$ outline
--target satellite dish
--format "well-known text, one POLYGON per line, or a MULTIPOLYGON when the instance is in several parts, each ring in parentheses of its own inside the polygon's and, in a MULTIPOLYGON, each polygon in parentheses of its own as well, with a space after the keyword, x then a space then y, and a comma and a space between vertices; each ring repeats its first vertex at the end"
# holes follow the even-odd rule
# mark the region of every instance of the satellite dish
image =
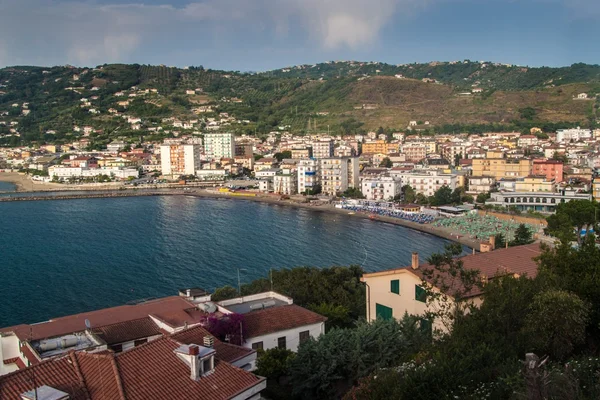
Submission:
POLYGON ((87 329, 90 329, 91 328, 91 324, 89 320, 87 319, 85 319, 85 325, 87 329))

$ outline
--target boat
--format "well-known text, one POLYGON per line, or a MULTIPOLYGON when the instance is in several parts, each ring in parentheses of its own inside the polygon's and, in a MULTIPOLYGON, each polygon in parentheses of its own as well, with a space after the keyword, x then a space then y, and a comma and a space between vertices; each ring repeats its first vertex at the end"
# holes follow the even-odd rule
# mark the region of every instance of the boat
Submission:
POLYGON ((369 219, 374 220, 376 219, 376 215, 374 214, 370 214, 369 217, 369 219))
POLYGON ((349 212, 348 215, 355 215, 355 212, 349 212))

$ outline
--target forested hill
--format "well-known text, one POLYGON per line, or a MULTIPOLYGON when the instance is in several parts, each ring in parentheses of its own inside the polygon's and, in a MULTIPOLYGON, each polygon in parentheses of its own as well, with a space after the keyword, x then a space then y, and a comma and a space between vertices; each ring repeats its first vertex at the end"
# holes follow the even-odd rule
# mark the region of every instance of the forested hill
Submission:
POLYGON ((65 66, 44 68, 23 66, 0 69, 0 145, 16 145, 24 143, 69 141, 78 134, 74 127, 87 125, 95 128, 99 143, 113 136, 162 138, 154 128, 161 126, 166 129, 165 118, 200 119, 194 130, 203 130, 209 118, 220 118, 220 113, 226 113, 237 121, 223 125, 222 129, 239 133, 260 134, 283 129, 302 134, 329 129, 332 133, 360 132, 381 127, 398 130, 405 129, 409 121, 428 122, 427 130, 434 132, 474 131, 484 129, 524 129, 534 125, 549 130, 562 126, 596 125, 600 82, 600 66, 579 64, 561 68, 532 68, 476 62, 414 64, 397 66, 382 63, 332 62, 308 66, 300 66, 259 73, 246 73, 212 70, 201 67, 179 68, 160 66, 112 64, 89 68, 65 66), (141 118, 142 123, 133 130, 124 115, 141 118), (577 95, 587 93, 586 101, 578 101, 577 95), (210 111, 197 111, 202 106, 210 106, 210 111))

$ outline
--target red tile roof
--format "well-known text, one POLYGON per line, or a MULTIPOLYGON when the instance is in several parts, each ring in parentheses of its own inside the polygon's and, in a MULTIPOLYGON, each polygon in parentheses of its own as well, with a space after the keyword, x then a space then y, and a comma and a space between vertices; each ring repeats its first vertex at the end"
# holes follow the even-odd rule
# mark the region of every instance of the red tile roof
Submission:
POLYGON ((109 345, 111 345, 162 334, 159 328, 150 317, 138 319, 109 325, 94 330, 95 333, 109 345))
POLYGON ((38 340, 86 330, 85 322, 87 318, 91 323, 93 328, 98 328, 112 324, 144 318, 153 315, 162 320, 167 320, 176 325, 183 326, 186 321, 190 324, 199 322, 196 315, 185 312, 195 306, 180 296, 172 296, 135 305, 126 305, 78 314, 58 318, 45 322, 32 325, 24 324, 6 328, 0 329, 1 332, 14 332, 20 340, 38 340))
POLYGON ((325 322, 327 318, 318 314, 296 305, 287 305, 259 310, 252 311, 244 315, 246 326, 245 336, 251 338, 271 333, 318 323, 325 322))
MULTIPOLYGON (((214 346, 220 359, 230 363, 234 362, 255 352, 256 351, 242 347, 222 342, 215 339, 214 346)), ((177 341, 184 344, 198 344, 202 345, 204 342, 204 337, 209 336, 213 336, 205 328, 198 326, 172 335, 172 338, 177 341)))
MULTIPOLYGON (((5 400, 20 400, 20 394, 39 386, 46 385, 68 393, 72 400, 101 400, 192 399, 226 400, 263 382, 263 378, 233 366, 222 358, 230 357, 236 347, 215 340, 216 359, 214 373, 195 381, 190 378, 190 367, 173 352, 183 343, 177 339, 200 339, 209 333, 202 328, 197 327, 168 337, 164 337, 118 354, 107 352, 96 353, 72 352, 63 357, 46 360, 32 367, 0 377, 0 399, 5 400)), ((252 350, 240 349, 248 355, 252 350)))
MULTIPOLYGON (((540 243, 536 243, 527 245, 498 249, 491 252, 479 253, 465 256, 460 258, 465 269, 471 270, 475 269, 479 270, 481 276, 489 278, 509 274, 525 275, 532 278, 537 275, 538 265, 535 259, 541 254, 540 243)), ((424 279, 423 271, 432 270, 433 267, 427 263, 423 263, 416 269, 412 269, 410 266, 397 269, 366 274, 362 278, 387 274, 392 274, 397 271, 408 271, 424 279)), ((472 297, 482 294, 482 288, 475 287, 464 297, 472 297)), ((434 279, 446 279, 444 275, 434 270, 434 279)), ((455 282, 453 289, 460 289, 455 282)), ((432 282, 432 278, 426 277, 427 281, 432 282)), ((445 280, 446 284, 451 286, 448 280, 445 280)))

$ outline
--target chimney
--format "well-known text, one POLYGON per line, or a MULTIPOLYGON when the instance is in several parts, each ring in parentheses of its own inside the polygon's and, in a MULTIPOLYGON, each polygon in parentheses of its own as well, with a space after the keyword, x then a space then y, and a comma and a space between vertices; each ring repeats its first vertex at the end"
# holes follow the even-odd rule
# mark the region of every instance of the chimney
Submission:
POLYGON ((490 236, 489 241, 491 245, 491 249, 494 250, 496 247, 495 236, 491 235, 493 236, 490 236))
POLYGON ((202 373, 201 370, 199 354, 200 350, 198 345, 190 345, 188 349, 188 354, 190 363, 191 379, 195 381, 199 380, 202 373))
POLYGON ((419 267, 419 255, 417 252, 413 252, 412 255, 412 261, 411 265, 412 269, 418 269, 419 267))
POLYGON ((212 336, 204 336, 203 341, 203 343, 204 347, 211 348, 213 348, 214 344, 214 337, 212 336))

